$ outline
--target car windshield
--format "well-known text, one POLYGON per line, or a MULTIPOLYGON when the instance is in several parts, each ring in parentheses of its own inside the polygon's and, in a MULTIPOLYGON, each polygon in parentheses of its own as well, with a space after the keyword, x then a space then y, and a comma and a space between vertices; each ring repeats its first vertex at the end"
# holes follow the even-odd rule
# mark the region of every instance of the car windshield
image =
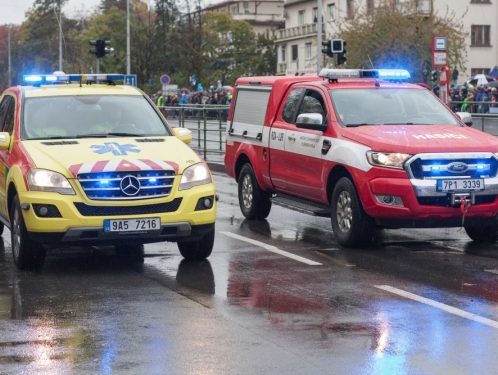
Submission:
POLYGON ((23 139, 42 139, 125 136, 163 136, 172 134, 160 116, 149 102, 142 96, 86 95, 88 96, 60 96, 27 98, 24 105, 22 135, 23 139))
POLYGON ((419 124, 438 125, 461 125, 444 104, 435 97, 427 90, 423 90, 403 88, 380 88, 374 89, 361 88, 357 89, 343 89, 329 90, 338 120, 342 126, 350 127, 366 125, 396 125, 400 124, 415 125, 419 124))

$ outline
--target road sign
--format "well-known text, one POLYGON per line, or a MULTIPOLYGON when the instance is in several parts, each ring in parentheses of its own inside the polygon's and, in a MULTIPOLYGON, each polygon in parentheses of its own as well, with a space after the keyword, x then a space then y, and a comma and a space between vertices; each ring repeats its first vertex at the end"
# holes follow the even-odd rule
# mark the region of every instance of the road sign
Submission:
POLYGON ((160 77, 160 81, 162 85, 166 85, 169 84, 170 80, 170 77, 167 75, 163 75, 160 77))
POLYGON ((131 74, 133 75, 125 75, 125 84, 137 87, 137 75, 135 74, 131 74))
POLYGON ((447 65, 447 52, 445 51, 443 52, 433 52, 433 67, 443 67, 447 65))
POLYGON ((447 49, 447 42, 446 37, 434 37, 434 51, 446 51, 447 49))

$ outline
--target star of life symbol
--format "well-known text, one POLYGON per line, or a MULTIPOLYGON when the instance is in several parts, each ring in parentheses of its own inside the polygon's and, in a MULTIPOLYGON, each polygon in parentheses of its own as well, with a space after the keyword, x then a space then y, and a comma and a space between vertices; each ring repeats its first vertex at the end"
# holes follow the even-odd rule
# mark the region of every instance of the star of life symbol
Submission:
POLYGON ((128 152, 138 153, 141 151, 135 147, 138 147, 133 144, 127 144, 121 145, 116 142, 104 142, 104 146, 100 145, 93 145, 89 147, 95 149, 94 153, 103 154, 107 153, 112 152, 114 156, 128 155, 128 152))

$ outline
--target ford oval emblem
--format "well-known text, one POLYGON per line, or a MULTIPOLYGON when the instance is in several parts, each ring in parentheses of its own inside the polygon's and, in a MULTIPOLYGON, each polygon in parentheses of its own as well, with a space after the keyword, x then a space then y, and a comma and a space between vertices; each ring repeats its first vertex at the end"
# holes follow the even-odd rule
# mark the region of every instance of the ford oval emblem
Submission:
POLYGON ((461 173, 466 172, 469 168, 467 164, 465 163, 459 162, 455 162, 447 165, 447 170, 452 173, 461 173))

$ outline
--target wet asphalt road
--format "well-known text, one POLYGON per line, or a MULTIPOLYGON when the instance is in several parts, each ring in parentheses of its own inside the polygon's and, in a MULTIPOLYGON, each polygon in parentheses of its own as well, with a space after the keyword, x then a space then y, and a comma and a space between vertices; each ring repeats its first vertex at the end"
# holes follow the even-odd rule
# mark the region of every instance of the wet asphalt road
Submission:
POLYGON ((238 206, 236 184, 225 175, 216 173, 215 179, 219 195, 215 248, 208 261, 193 263, 183 261, 174 243, 146 245, 146 262, 138 263, 119 257, 109 248, 81 248, 51 250, 43 271, 36 273, 17 271, 12 261, 9 231, 5 231, 0 249, 0 374, 498 374, 498 358, 495 353, 498 339, 498 244, 475 246, 460 229, 386 231, 378 237, 376 246, 366 249, 343 249, 335 243, 329 220, 303 215, 274 205, 267 221, 251 222, 243 219, 238 206))

